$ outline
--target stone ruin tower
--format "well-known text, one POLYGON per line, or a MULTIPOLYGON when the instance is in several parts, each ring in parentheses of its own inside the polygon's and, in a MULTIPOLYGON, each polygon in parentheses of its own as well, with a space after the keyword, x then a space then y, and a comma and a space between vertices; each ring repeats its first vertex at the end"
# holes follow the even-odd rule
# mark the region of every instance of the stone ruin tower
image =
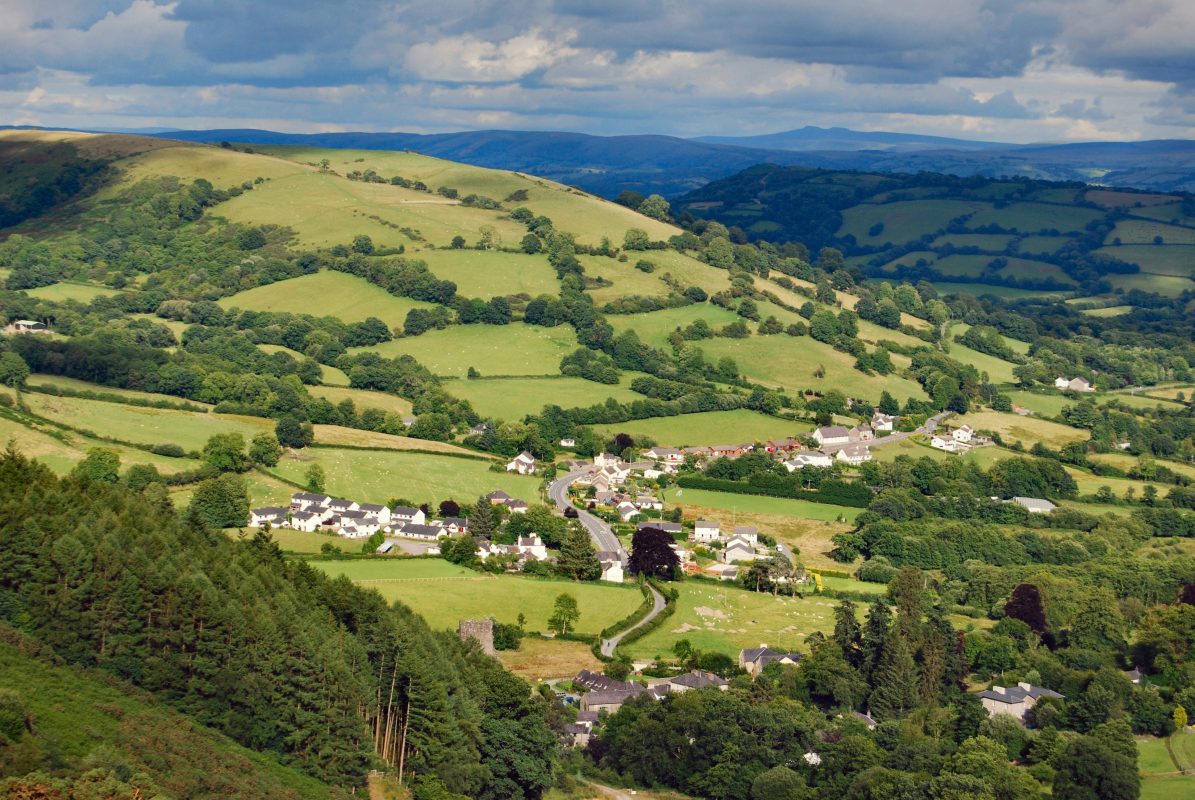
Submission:
POLYGON ((459 621, 459 635, 462 641, 472 639, 478 643, 485 654, 492 656, 496 653, 493 642, 493 619, 471 619, 459 621))

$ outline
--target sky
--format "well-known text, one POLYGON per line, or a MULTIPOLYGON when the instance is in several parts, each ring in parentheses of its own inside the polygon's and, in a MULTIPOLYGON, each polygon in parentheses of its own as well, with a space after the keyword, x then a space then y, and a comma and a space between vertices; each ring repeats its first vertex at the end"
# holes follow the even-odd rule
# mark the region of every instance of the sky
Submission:
POLYGON ((1195 138, 1195 0, 697 0, 417 0, 409 3, 374 0, 0 0, 0 124, 102 129, 257 127, 290 132, 363 131, 435 132, 494 128, 579 131, 597 134, 752 135, 812 125, 909 132, 1013 142, 1195 138))

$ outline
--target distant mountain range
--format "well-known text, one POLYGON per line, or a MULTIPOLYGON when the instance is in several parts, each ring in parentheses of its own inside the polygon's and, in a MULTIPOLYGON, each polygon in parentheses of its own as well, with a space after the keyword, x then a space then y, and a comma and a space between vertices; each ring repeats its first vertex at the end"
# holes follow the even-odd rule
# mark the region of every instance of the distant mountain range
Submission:
POLYGON ((160 132, 154 135, 197 142, 230 141, 251 144, 300 145, 345 148, 414 150, 424 154, 477 165, 533 173, 612 198, 625 189, 674 197, 759 163, 832 169, 898 173, 923 172, 1085 182, 1163 191, 1195 191, 1195 140, 1020 145, 898 133, 855 131, 843 128, 805 128, 763 136, 683 138, 657 135, 595 136, 580 133, 494 130, 433 134, 347 132, 343 133, 293 134, 251 129, 238 129, 160 132))

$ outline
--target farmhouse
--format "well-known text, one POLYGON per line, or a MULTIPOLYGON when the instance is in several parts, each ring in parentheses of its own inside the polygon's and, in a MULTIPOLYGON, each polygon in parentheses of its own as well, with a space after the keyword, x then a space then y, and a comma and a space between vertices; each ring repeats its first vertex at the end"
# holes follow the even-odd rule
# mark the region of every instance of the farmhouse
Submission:
POLYGON ((1064 377, 1057 377, 1054 382, 1055 387, 1064 391, 1087 392, 1091 392, 1095 391, 1094 386, 1084 378, 1078 377, 1072 379, 1068 379, 1064 377))
POLYGON ((620 558, 602 558, 604 551, 599 554, 599 562, 602 570, 600 580, 607 582, 619 583, 623 583, 624 579, 624 567, 620 558))
POLYGON ((818 427, 812 434, 812 438, 822 447, 829 445, 843 445, 851 442, 850 433, 845 427, 839 426, 818 427))
POLYGON ((951 436, 954 441, 962 443, 970 443, 972 440, 974 432, 971 426, 967 424, 965 424, 960 427, 955 429, 951 432, 951 436))
POLYGON ((1028 711, 1035 706, 1040 697, 1065 698, 1062 694, 1021 681, 1016 687, 1007 687, 996 686, 979 694, 983 706, 990 716, 1005 714, 1023 722, 1028 711))
POLYGON ((42 322, 24 319, 13 321, 4 327, 2 331, 5 334, 45 334, 50 332, 47 326, 42 322))
POLYGON ((731 536, 720 556, 721 560, 728 565, 741 562, 752 561, 757 557, 754 545, 745 537, 731 536))
POLYGON ((863 444, 855 444, 843 448, 838 451, 836 455, 837 460, 851 466, 857 466, 872 459, 872 455, 869 448, 863 444))
POLYGON ((873 414, 871 422, 871 426, 875 432, 892 432, 899 417, 878 412, 873 414))
POLYGON ((793 458, 783 463, 785 467, 790 473, 805 467, 824 468, 830 468, 833 464, 833 459, 828 455, 820 451, 804 451, 796 454, 793 458))
POLYGON ((536 460, 529 452, 524 451, 506 464, 506 472, 516 472, 521 475, 530 475, 534 473, 536 468, 536 460))
POLYGON ((733 529, 731 541, 736 538, 745 540, 753 546, 758 545, 758 531, 755 527, 749 526, 740 526, 733 529))
POLYGON ((933 448, 952 453, 958 452, 959 448, 959 442, 952 437, 948 438, 939 435, 935 435, 930 439, 930 444, 933 448))
POLYGON ((1058 506, 1046 499, 1016 496, 1009 501, 1015 503, 1023 507, 1031 513, 1036 514, 1047 514, 1055 510, 1058 506))
POLYGON ((695 523, 693 533, 690 537, 692 541, 699 543, 711 543, 721 540, 720 524, 716 522, 698 519, 695 523))
POLYGON ((797 664, 805 656, 794 652, 783 652, 772 649, 765 643, 756 648, 749 648, 741 650, 738 658, 739 667, 752 676, 757 676, 769 663, 778 662, 782 664, 793 665, 797 664))
POLYGON ((526 536, 520 536, 514 546, 518 549, 520 555, 540 561, 544 561, 548 559, 548 550, 541 538, 536 533, 532 533, 526 536))

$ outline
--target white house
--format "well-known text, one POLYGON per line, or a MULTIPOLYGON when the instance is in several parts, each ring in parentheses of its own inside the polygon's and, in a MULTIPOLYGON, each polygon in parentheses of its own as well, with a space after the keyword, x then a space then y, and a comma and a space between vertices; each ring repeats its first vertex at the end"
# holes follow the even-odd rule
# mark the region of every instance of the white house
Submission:
POLYGON ((599 470, 604 467, 609 466, 616 466, 621 464, 621 459, 620 457, 610 453, 601 453, 594 457, 594 464, 599 470))
POLYGON ((548 559, 548 551, 542 539, 536 533, 532 533, 528 535, 519 537, 515 546, 519 550, 520 555, 542 561, 548 559))
POLYGON ((637 508, 641 509, 648 509, 658 511, 663 511, 663 503, 656 497, 648 495, 640 495, 633 501, 637 508))
POLYGON ((736 539, 743 539, 753 546, 758 546, 758 531, 755 527, 747 526, 740 526, 733 529, 730 541, 736 539))
POLYGON ((448 531, 444 528, 439 526, 428 525, 420 523, 408 523, 394 528, 394 535, 406 538, 427 541, 436 541, 449 535, 448 531))
POLYGON ((289 509, 278 507, 263 507, 251 511, 249 527, 262 527, 267 523, 273 527, 278 527, 286 524, 286 517, 289 512, 289 509))
POLYGON ((521 475, 530 475, 534 473, 536 468, 536 460, 529 452, 525 451, 506 464, 506 472, 516 472, 521 475))
POLYGON ((952 453, 957 452, 959 443, 953 438, 945 438, 939 435, 934 435, 930 441, 930 447, 952 453))
POLYGON ((395 527, 410 524, 422 525, 426 523, 426 517, 422 509, 402 506, 396 506, 390 513, 389 520, 390 524, 395 527))
POLYGON ((756 648, 749 648, 741 650, 738 658, 740 668, 753 676, 757 675, 770 663, 777 661, 783 664, 792 665, 797 664, 803 657, 801 653, 777 651, 771 648, 765 643, 756 648))
POLYGON ((388 506, 382 504, 360 503, 359 510, 376 520, 381 526, 388 526, 391 521, 391 512, 388 506))
POLYGON ((792 472, 805 467, 828 468, 833 465, 833 461, 830 456, 820 451, 804 451, 798 453, 791 459, 783 463, 788 472, 792 472))
POLYGON ((654 447, 643 452, 643 457, 651 460, 671 464, 680 464, 684 462, 684 453, 678 449, 661 447, 654 447))
POLYGON ((313 511, 319 508, 326 508, 332 498, 325 494, 302 492, 292 494, 291 503, 291 509, 301 511, 313 511))
POLYGON ((893 431, 898 418, 896 416, 886 414, 879 412, 873 414, 871 422, 871 427, 877 432, 889 432, 893 431))
POLYGON ((529 509, 529 504, 522 500, 512 498, 504 503, 508 510, 513 514, 525 514, 529 509))
POLYGON ((567 448, 572 448, 576 446, 576 442, 574 438, 570 437, 566 437, 559 440, 559 446, 567 448))
POLYGON ((1054 384, 1055 388, 1066 390, 1069 386, 1069 379, 1060 376, 1055 378, 1054 384))
POLYGON ((695 523, 694 530, 691 538, 694 542, 701 543, 711 543, 721 540, 720 524, 716 522, 698 519, 695 523))
POLYGON ((634 503, 624 500, 617 505, 616 510, 620 518, 625 522, 629 522, 635 517, 640 515, 640 510, 634 503))
POLYGON ((291 513, 290 518, 289 527, 293 529, 308 532, 315 532, 321 527, 323 520, 323 514, 306 511, 297 511, 291 513))
POLYGON ((446 517, 445 519, 435 522, 436 526, 441 528, 448 533, 452 535, 456 535, 467 530, 467 519, 456 517, 446 517))
POLYGON ((608 582, 621 583, 624 581, 624 567, 621 556, 617 552, 611 551, 603 551, 598 553, 599 561, 602 569, 600 580, 608 582))
POLYGON ((754 560, 756 556, 755 547, 745 538, 734 536, 729 539, 720 556, 723 563, 730 564, 754 560))
POLYGON ((359 510, 359 505, 354 501, 342 498, 330 498, 325 507, 334 514, 341 514, 347 511, 354 511, 359 510))
POLYGON ((954 441, 964 443, 970 443, 972 439, 974 432, 972 428, 969 424, 965 424, 960 427, 955 429, 951 432, 951 436, 954 441))
POLYGON ((853 466, 857 466, 872 459, 872 455, 869 448, 865 445, 861 444, 856 444, 845 447, 839 450, 836 455, 837 460, 843 463, 853 466))
POLYGON ((1041 697, 1065 698, 1059 693, 1021 681, 1014 687, 995 686, 979 695, 983 706, 989 715, 1004 714, 1011 716, 1020 721, 1024 721, 1027 712, 1034 707, 1041 697))
POLYGON ((4 327, 2 332, 6 334, 28 333, 37 334, 49 333, 49 330, 45 324, 41 322, 32 320, 23 319, 13 321, 4 327))
POLYGON ((839 426, 826 426, 817 428, 813 433, 812 437, 820 446, 848 444, 851 440, 849 431, 845 427, 839 426))

